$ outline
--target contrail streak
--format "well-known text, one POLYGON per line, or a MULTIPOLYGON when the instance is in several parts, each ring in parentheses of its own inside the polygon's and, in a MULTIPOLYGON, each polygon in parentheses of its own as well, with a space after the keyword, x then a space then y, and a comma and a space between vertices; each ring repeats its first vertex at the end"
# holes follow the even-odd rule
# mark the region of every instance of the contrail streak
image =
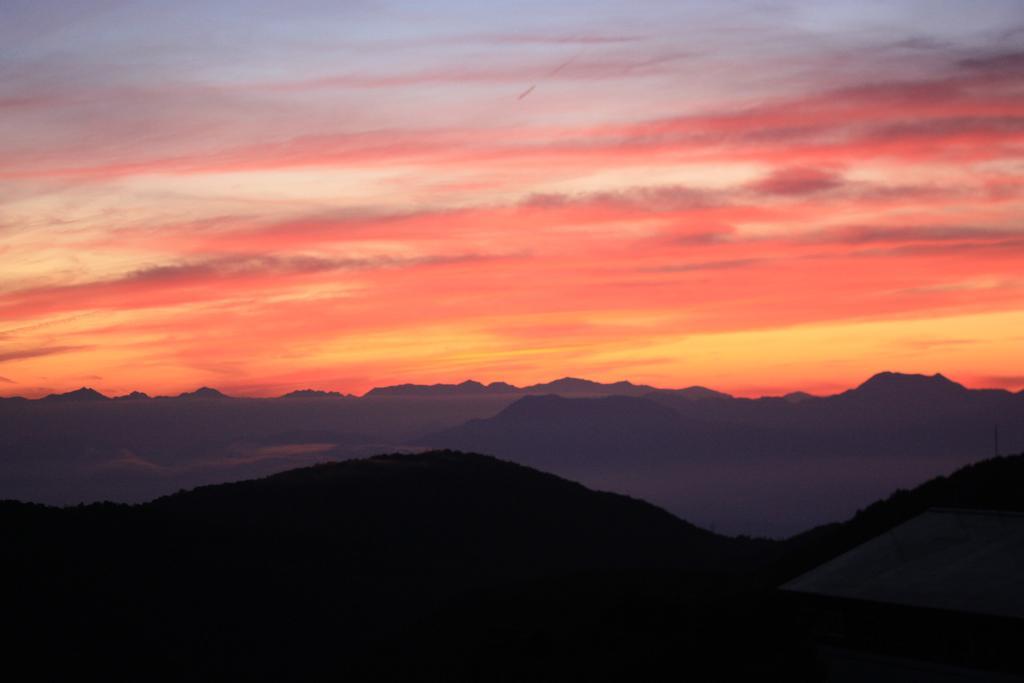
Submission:
POLYGON ((517 100, 522 100, 534 91, 540 83, 556 75, 575 61, 582 55, 585 49, 574 55, 564 62, 560 64, 537 81, 520 94, 518 95, 517 100))

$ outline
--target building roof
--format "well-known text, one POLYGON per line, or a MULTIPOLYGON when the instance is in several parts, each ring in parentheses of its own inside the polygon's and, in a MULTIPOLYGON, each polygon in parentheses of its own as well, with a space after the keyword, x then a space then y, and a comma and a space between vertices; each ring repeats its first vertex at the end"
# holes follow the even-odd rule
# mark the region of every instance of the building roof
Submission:
POLYGON ((1019 618, 1024 618, 1024 514, 969 510, 933 509, 908 521, 783 585, 782 590, 816 595, 1019 618))

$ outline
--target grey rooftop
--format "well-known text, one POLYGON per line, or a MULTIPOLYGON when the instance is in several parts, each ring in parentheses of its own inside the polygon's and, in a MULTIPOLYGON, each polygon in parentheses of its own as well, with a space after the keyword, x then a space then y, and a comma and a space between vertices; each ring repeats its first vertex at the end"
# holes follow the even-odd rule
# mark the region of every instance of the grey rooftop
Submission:
POLYGON ((782 586, 783 590, 797 593, 1019 618, 1024 619, 1024 514, 1016 513, 972 510, 932 509, 804 574, 782 586))

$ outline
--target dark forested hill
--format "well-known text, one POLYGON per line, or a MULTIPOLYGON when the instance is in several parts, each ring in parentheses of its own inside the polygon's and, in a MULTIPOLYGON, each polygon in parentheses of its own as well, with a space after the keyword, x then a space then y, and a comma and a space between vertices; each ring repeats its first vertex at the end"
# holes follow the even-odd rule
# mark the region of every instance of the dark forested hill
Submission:
POLYGON ((909 490, 899 490, 885 499, 871 504, 847 521, 821 526, 789 539, 785 542, 780 578, 789 578, 857 546, 907 521, 931 508, 953 508, 1024 512, 1024 454, 989 459, 961 468, 947 477, 937 477, 909 490))
POLYGON ((324 670, 343 675, 367 647, 425 617, 454 596, 508 583, 564 577, 590 572, 670 572, 728 574, 746 570, 766 543, 720 537, 692 526, 645 502, 594 491, 553 476, 484 456, 437 452, 386 456, 290 471, 263 479, 201 488, 135 506, 104 504, 60 509, 9 502, 0 504, 0 524, 5 532, 0 557, 7 583, 6 621, 20 626, 10 651, 27 654, 43 669, 102 671, 148 679, 289 679, 324 670))
POLYGON ((205 487, 165 497, 133 510, 146 518, 188 527, 203 535, 307 539, 343 558, 348 567, 394 570, 409 566, 440 571, 472 569, 479 577, 490 575, 510 577, 592 568, 664 567, 720 570, 729 567, 735 557, 752 554, 754 542, 728 539, 693 526, 644 501, 591 490, 565 479, 491 457, 448 451, 413 454, 395 454, 293 470, 262 479, 205 487))

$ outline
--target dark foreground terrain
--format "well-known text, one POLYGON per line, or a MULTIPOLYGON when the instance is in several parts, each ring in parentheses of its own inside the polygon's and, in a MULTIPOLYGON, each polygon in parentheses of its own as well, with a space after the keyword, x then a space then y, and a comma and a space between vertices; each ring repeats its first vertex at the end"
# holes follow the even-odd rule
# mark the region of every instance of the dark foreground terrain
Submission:
POLYGON ((4 622, 13 632, 5 641, 5 669, 26 671, 25 680, 245 680, 678 680, 695 675, 702 679, 820 680, 826 671, 804 626, 774 586, 934 506, 1022 510, 1024 506, 1024 456, 989 460, 871 506, 846 523, 822 527, 784 542, 724 537, 697 528, 643 501, 591 490, 554 476, 484 456, 439 450, 315 466, 257 480, 199 488, 135 506, 99 504, 61 509, 14 502, 0 503, 0 558, 6 578, 4 622))

